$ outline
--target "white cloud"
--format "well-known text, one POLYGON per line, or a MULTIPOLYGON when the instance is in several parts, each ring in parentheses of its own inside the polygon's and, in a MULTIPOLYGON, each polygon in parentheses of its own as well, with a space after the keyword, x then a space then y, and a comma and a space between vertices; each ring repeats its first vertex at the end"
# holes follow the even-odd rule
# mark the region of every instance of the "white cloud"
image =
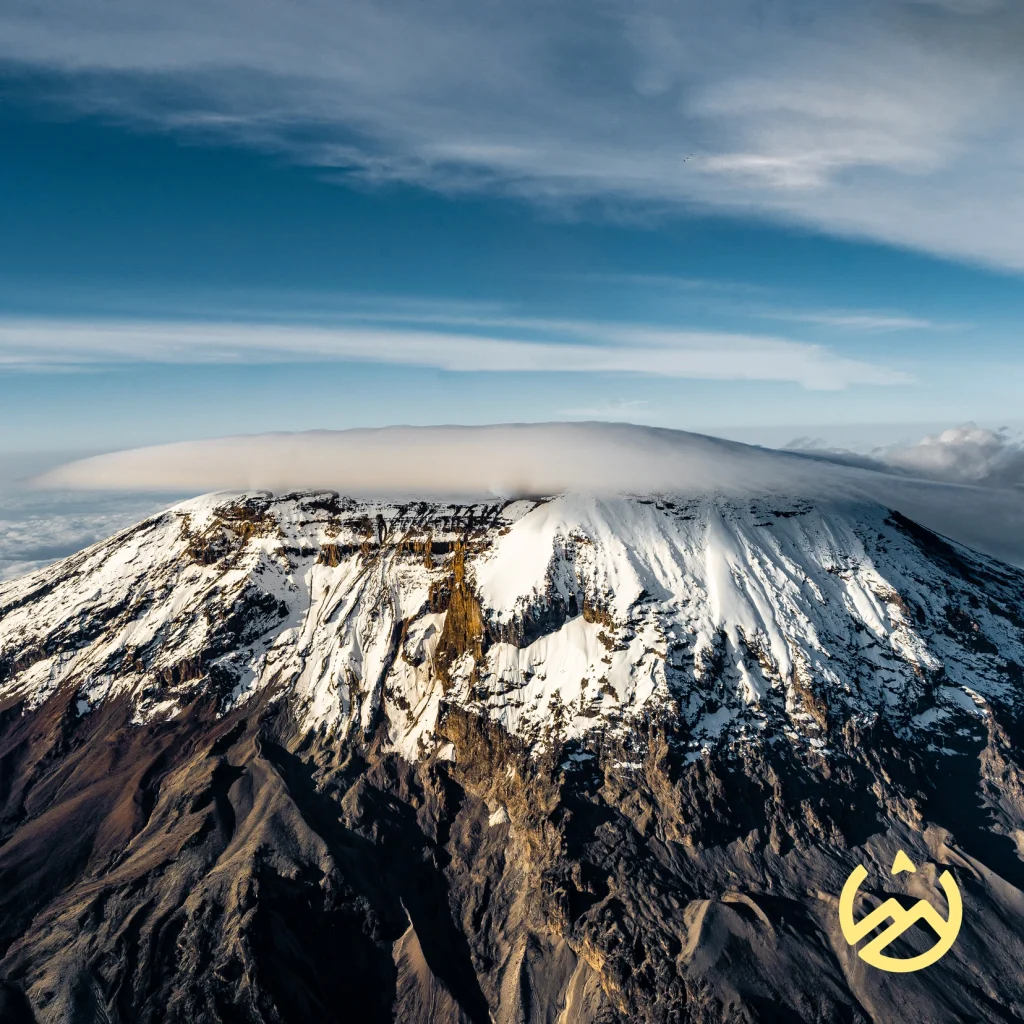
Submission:
MULTIPOLYGON (((241 436, 158 446, 91 457, 47 472, 40 479, 45 486, 136 489, 176 487, 184 490, 333 488, 359 494, 433 494, 542 493, 569 488, 608 490, 648 490, 676 477, 695 487, 728 487, 741 478, 745 486, 772 486, 772 469, 756 449, 690 434, 619 424, 509 424, 484 427, 398 427, 241 436), (736 465, 743 465, 749 472, 737 478, 736 465)), ((801 459, 777 455, 800 472, 805 472, 801 459)))
POLYGON ((64 98, 88 107, 178 130, 197 131, 286 152, 301 161, 379 181, 409 181, 445 190, 484 188, 556 202, 590 198, 765 214, 831 231, 1024 270, 1024 15, 1024 5, 996 0, 869 0, 855 5, 834 0, 617 0, 599 5, 570 2, 447 0, 439 4, 260 0, 108 0, 101 4, 9 0, 0 11, 0 62, 72 76, 64 98))
POLYGON ((929 478, 971 484, 1024 489, 1024 443, 1011 437, 1008 432, 985 429, 971 423, 925 437, 913 445, 898 447, 880 454, 878 458, 885 465, 929 478))
POLYGON ((466 500, 490 495, 545 494, 567 489, 594 492, 650 492, 802 495, 830 500, 877 500, 946 535, 1007 560, 1024 565, 1024 495, 1016 491, 923 481, 673 430, 605 423, 552 423, 464 427, 391 428, 225 438, 152 447, 94 457, 50 471, 41 478, 42 485, 60 488, 123 488, 131 491, 174 488, 181 491, 335 489, 344 493, 381 496, 459 496, 466 500))
POLYGON ((762 318, 804 323, 855 331, 880 332, 906 330, 947 330, 960 325, 938 323, 929 319, 897 313, 863 312, 847 310, 813 311, 781 310, 764 310, 756 314, 762 318))
POLYGON ((629 373, 699 379, 795 381, 810 389, 841 389, 854 384, 891 385, 908 383, 913 379, 900 370, 840 356, 824 347, 770 336, 677 330, 657 326, 487 317, 419 318, 419 327, 369 326, 359 321, 335 325, 154 321, 91 321, 0 319, 0 367, 35 369, 126 362, 210 363, 338 360, 425 366, 455 372, 629 373), (511 338, 500 333, 441 331, 429 326, 438 319, 451 325, 519 329, 521 335, 511 338))
POLYGON ((17 492, 0 495, 0 582, 22 575, 34 569, 71 554, 116 532, 161 509, 167 502, 150 494, 94 494, 57 492, 48 494, 17 492))
POLYGON ((958 484, 978 485, 997 489, 1024 490, 1024 440, 1014 436, 1006 429, 996 431, 968 423, 925 436, 916 442, 881 446, 868 453, 825 447, 819 441, 807 437, 795 439, 787 445, 787 449, 848 465, 854 465, 926 479, 958 484))

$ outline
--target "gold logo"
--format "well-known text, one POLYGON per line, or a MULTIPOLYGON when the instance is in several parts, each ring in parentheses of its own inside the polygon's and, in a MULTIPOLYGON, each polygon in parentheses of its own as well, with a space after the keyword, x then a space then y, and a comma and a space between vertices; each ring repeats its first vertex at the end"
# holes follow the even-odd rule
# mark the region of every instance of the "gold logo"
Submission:
MULTIPOLYGON (((962 902, 960 892, 950 872, 946 870, 938 877, 948 904, 948 918, 944 919, 928 901, 922 899, 907 910, 894 898, 890 898, 859 921, 855 921, 853 915, 855 896, 869 873, 859 864, 845 881, 839 901, 839 917, 843 936, 849 945, 855 945, 887 920, 893 922, 858 952, 859 957, 871 966, 887 972, 906 973, 916 971, 935 963, 951 948, 958 935, 962 921, 962 902), (883 951, 910 927, 923 918, 939 936, 936 944, 925 952, 911 958, 898 958, 885 955, 883 951)), ((895 857, 891 873, 895 875, 905 871, 914 872, 917 868, 901 849, 895 857)))

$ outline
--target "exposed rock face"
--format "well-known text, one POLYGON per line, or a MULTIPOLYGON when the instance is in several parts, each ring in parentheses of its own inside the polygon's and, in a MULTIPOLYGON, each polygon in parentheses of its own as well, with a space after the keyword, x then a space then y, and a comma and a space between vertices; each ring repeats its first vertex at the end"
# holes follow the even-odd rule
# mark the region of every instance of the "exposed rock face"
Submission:
MULTIPOLYGON (((328 495, 252 496, 191 501, 49 569, 0 587, 0 1021, 442 1021, 446 1022, 993 1021, 1024 1018, 1024 778, 1019 750, 1024 722, 1024 574, 948 542, 885 508, 773 500, 563 497, 487 505, 365 504, 328 495), (949 868, 964 898, 964 926, 943 961, 914 975, 885 974, 865 965, 841 935, 836 906, 844 880, 858 862, 868 868, 870 894, 928 898, 944 911, 936 875, 949 868), (891 876, 896 850, 908 853, 918 871, 891 876)), ((897 957, 929 947, 935 936, 919 925, 889 949, 897 957)))

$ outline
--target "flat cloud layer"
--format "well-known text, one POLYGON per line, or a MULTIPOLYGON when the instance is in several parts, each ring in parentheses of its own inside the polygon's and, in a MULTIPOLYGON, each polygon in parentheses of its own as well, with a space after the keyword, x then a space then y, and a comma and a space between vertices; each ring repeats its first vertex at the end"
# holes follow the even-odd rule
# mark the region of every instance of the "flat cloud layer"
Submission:
POLYGON ((284 491, 326 489, 367 496, 479 499, 485 497, 548 494, 569 490, 603 493, 719 493, 739 497, 754 494, 802 495, 830 500, 873 500, 899 510, 934 530, 1008 561, 1024 565, 1024 493, 927 481, 676 431, 617 423, 499 425, 483 427, 411 427, 231 437, 124 451, 78 461, 45 473, 37 482, 44 487, 175 491, 254 490, 284 491))
POLYGON ((26 486, 25 477, 31 472, 41 470, 37 456, 0 456, 0 582, 22 575, 103 539, 164 507, 174 496, 166 494, 88 491, 39 490, 26 486))
POLYGON ((595 5, 567 0, 348 0, 343 5, 322 0, 113 0, 84 4, 76 0, 9 0, 0 7, 0 65, 50 76, 60 100, 136 122, 210 135, 288 154, 295 160, 374 181, 405 181, 447 191, 490 190, 561 203, 579 199, 752 213, 1005 267, 1024 269, 1024 7, 1018 0, 615 0, 595 5))

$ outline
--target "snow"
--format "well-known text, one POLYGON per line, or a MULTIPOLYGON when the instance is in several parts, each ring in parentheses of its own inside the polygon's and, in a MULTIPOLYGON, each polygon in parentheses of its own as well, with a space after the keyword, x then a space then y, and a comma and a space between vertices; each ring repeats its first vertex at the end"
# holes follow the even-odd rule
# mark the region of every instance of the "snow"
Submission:
MULTIPOLYGON (((219 494, 188 501, 76 556, 0 587, 0 658, 22 666, 0 681, 0 701, 21 699, 31 708, 69 688, 82 715, 119 693, 131 694, 137 722, 178 715, 201 689, 214 687, 225 711, 264 691, 293 702, 304 725, 344 735, 371 731, 383 715, 392 747, 407 757, 455 755, 435 729, 446 706, 458 706, 492 720, 539 749, 567 741, 584 745, 606 733, 623 735, 646 716, 668 715, 692 736, 691 760, 712 744, 749 737, 783 714, 789 740, 827 752, 813 700, 835 718, 889 714, 900 728, 933 730, 962 725, 963 715, 982 716, 987 701, 1018 697, 1001 665, 1024 662, 1021 633, 980 588, 929 557, 880 505, 858 500, 678 494, 620 495, 567 493, 544 499, 466 505, 335 500, 333 496, 219 494), (448 670, 451 689, 443 688, 434 659, 447 616, 434 597, 451 573, 451 545, 470 536, 466 576, 492 637, 480 659, 467 650, 448 670), (223 525, 241 500, 261 511, 255 535, 239 538, 223 525), (204 563, 191 555, 188 539, 208 533, 221 536, 226 554, 204 563), (947 626, 958 615, 974 623, 969 644, 947 626), (224 624, 243 609, 241 632, 224 639, 224 624), (319 556, 326 544, 334 545, 336 566, 319 556), (432 559, 424 556, 424 543, 440 545, 432 559)), ((1018 600, 1024 580, 1014 569, 981 559, 986 571, 1007 582, 997 600, 1018 600)))

